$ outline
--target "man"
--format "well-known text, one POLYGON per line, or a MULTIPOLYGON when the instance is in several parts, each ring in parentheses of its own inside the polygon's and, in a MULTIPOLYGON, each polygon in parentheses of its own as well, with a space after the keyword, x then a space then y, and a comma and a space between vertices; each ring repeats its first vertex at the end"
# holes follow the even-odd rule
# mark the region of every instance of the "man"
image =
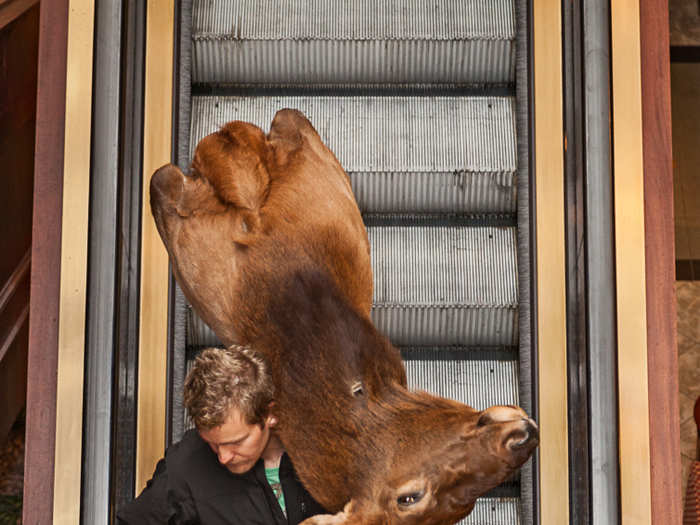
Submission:
POLYGON ((168 448, 165 457, 158 462, 154 475, 138 498, 124 507, 118 514, 118 524, 165 524, 244 525, 261 524, 296 525, 308 517, 325 512, 311 497, 298 480, 288 456, 274 430, 277 420, 272 411, 274 390, 265 362, 252 349, 234 346, 228 349, 206 349, 197 357, 185 383, 184 404, 196 428, 185 433, 182 440, 168 448))

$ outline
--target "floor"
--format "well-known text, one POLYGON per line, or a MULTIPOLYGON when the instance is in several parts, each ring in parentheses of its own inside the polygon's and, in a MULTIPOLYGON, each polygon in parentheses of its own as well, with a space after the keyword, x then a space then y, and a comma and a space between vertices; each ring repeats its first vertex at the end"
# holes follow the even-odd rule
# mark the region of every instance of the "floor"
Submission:
POLYGON ((678 281, 676 287, 678 314, 679 387, 680 393, 681 445, 682 461, 682 482, 684 495, 690 465, 696 457, 698 436, 697 429, 693 415, 693 408, 696 400, 700 395, 700 281, 678 281))
POLYGON ((24 450, 24 418, 20 417, 11 430, 7 439, 0 447, 0 525, 15 525, 21 523, 21 513, 23 482, 24 450))
POLYGON ((669 0, 669 12, 670 42, 671 46, 695 46, 700 45, 700 6, 697 0, 669 0))

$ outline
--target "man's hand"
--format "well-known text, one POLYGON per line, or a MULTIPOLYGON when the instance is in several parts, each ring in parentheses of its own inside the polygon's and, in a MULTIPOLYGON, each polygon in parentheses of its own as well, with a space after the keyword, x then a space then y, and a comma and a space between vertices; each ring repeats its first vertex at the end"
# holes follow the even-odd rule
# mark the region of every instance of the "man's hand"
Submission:
POLYGON ((323 514, 317 515, 303 521, 300 525, 352 525, 354 524, 359 525, 360 523, 357 519, 353 519, 354 517, 351 512, 351 507, 353 502, 352 500, 346 504, 343 511, 333 515, 329 514, 323 514))

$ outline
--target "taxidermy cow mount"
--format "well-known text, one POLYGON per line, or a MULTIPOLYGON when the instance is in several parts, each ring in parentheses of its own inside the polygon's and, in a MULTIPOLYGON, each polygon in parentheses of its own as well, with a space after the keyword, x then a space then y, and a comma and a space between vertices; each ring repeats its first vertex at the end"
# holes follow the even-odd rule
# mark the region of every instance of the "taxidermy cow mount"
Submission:
POLYGON ((372 300, 372 276, 367 234, 346 173, 308 120, 298 111, 286 109, 277 112, 268 135, 250 123, 232 121, 198 143, 189 175, 171 164, 158 169, 151 179, 151 206, 159 232, 171 259, 174 275, 195 310, 225 344, 248 344, 266 356, 276 386, 280 437, 303 483, 318 502, 335 514, 312 517, 307 524, 443 524, 456 522, 471 512, 478 497, 510 477, 529 458, 538 442, 537 425, 518 407, 495 406, 481 412, 455 401, 407 389, 405 371, 398 350, 376 330, 369 317, 372 300))

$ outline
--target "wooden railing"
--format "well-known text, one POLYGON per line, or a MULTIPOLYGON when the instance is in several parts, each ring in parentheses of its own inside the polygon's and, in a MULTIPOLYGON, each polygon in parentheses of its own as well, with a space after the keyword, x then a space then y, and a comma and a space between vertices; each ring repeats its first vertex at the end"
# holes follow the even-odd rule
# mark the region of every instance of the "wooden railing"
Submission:
POLYGON ((15 419, 25 403, 27 379, 28 319, 29 315, 30 269, 30 249, 25 254, 10 276, 0 290, 0 443, 4 440, 15 419))

